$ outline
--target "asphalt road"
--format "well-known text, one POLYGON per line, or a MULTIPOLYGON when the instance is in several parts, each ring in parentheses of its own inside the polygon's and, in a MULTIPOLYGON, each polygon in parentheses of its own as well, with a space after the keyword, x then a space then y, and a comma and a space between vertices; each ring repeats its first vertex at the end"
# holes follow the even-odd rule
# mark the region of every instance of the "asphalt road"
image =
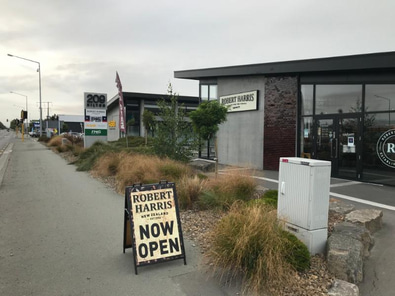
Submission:
POLYGON ((190 241, 185 240, 187 266, 182 260, 178 260, 139 268, 139 274, 135 275, 134 270, 132 250, 128 249, 123 255, 123 226, 124 198, 93 178, 88 173, 76 171, 75 166, 69 165, 62 158, 31 138, 23 142, 18 138, 8 145, 8 152, 0 156, 3 161, 4 176, 0 188, 0 295, 14 296, 31 295, 44 296, 89 295, 102 296, 115 295, 234 295, 239 291, 237 286, 230 286, 211 276, 204 270, 199 250, 190 241))

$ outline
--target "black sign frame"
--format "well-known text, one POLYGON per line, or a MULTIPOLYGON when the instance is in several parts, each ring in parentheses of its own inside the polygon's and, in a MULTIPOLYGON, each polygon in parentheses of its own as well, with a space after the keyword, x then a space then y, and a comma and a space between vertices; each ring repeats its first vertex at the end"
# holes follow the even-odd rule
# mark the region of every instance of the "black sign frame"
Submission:
MULTIPOLYGON (((143 266, 165 262, 173 260, 182 259, 184 260, 184 265, 187 265, 186 260, 185 249, 179 212, 178 200, 177 196, 175 183, 165 181, 154 184, 135 184, 131 186, 126 186, 125 191, 124 227, 123 246, 123 254, 127 248, 133 248, 133 257, 136 276, 138 273, 137 268, 143 266), (177 240, 180 249, 176 255, 163 256, 155 259, 139 262, 137 254, 141 254, 141 243, 139 246, 136 239, 136 231, 141 230, 141 225, 136 222, 138 216, 134 217, 135 211, 133 206, 138 206, 133 202, 132 193, 146 192, 165 191, 169 192, 172 191, 173 195, 169 198, 167 206, 171 204, 173 206, 167 210, 176 212, 171 214, 175 216, 176 223, 177 225, 176 230, 178 233, 177 240)), ((171 223, 172 227, 170 228, 168 223, 166 223, 166 230, 173 229, 173 223, 171 223)), ((146 204, 143 201, 139 206, 146 204)), ((160 219, 158 216, 158 218, 154 217, 153 219, 160 219)), ((161 226, 163 231, 163 222, 161 226)), ((159 225, 157 229, 160 229, 159 225)))

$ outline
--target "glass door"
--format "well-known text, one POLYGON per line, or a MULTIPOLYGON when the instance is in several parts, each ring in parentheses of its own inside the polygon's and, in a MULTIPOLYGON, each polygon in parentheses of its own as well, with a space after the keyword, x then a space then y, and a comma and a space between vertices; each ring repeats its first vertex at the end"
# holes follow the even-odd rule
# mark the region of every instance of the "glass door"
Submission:
POLYGON ((338 148, 337 141, 337 128, 336 121, 332 118, 324 118, 316 120, 316 152, 315 154, 317 159, 321 160, 330 161, 332 164, 331 171, 332 169, 332 176, 335 176, 337 171, 337 165, 338 153, 337 146, 338 148))
POLYGON ((337 115, 329 117, 317 117, 316 121, 315 154, 317 159, 330 161, 332 165, 332 176, 335 177, 350 179, 360 179, 360 136, 359 138, 360 121, 359 117, 344 117, 337 115))

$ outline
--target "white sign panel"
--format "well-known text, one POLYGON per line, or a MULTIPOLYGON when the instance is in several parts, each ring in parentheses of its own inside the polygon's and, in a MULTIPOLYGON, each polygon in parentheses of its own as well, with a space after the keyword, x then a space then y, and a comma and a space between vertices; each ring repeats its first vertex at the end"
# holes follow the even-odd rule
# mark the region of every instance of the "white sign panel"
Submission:
POLYGON ((97 93, 84 93, 84 114, 85 118, 84 123, 84 131, 85 135, 84 140, 84 147, 87 148, 91 146, 95 141, 107 141, 107 129, 108 131, 107 122, 107 109, 107 94, 97 93))
POLYGON ((258 91, 256 90, 257 91, 253 91, 229 95, 220 97, 220 103, 228 108, 228 112, 235 112, 246 111, 257 110, 258 108, 258 91))

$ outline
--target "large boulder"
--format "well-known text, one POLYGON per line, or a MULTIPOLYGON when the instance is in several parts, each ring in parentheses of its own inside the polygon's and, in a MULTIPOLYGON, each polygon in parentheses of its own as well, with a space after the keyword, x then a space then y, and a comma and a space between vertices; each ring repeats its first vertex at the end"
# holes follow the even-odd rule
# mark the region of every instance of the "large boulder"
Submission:
POLYGON ((332 214, 337 214, 344 215, 349 213, 355 209, 355 207, 354 205, 345 203, 341 201, 332 199, 329 204, 329 213, 332 214))
POLYGON ((337 279, 336 278, 332 286, 328 291, 328 296, 359 296, 359 289, 357 285, 344 281, 337 279))
POLYGON ((211 161, 209 161, 198 159, 199 160, 194 160, 189 163, 190 166, 194 168, 203 172, 214 172, 215 170, 215 163, 211 161))
POLYGON ((370 232, 372 234, 381 229, 382 227, 382 222, 383 212, 382 210, 370 209, 364 209, 360 210, 356 210, 349 213, 345 216, 345 220, 352 223, 361 225, 367 228, 370 232))
POLYGON ((332 233, 336 233, 351 237, 352 238, 356 239, 362 243, 363 245, 363 254, 365 258, 370 256, 370 251, 374 245, 374 240, 370 234, 370 232, 364 227, 360 225, 351 223, 349 222, 342 222, 340 223, 335 225, 332 233))
POLYGON ((339 233, 333 233, 328 239, 327 258, 328 270, 338 279, 357 284, 363 280, 363 262, 364 246, 360 241, 348 235, 339 233))

